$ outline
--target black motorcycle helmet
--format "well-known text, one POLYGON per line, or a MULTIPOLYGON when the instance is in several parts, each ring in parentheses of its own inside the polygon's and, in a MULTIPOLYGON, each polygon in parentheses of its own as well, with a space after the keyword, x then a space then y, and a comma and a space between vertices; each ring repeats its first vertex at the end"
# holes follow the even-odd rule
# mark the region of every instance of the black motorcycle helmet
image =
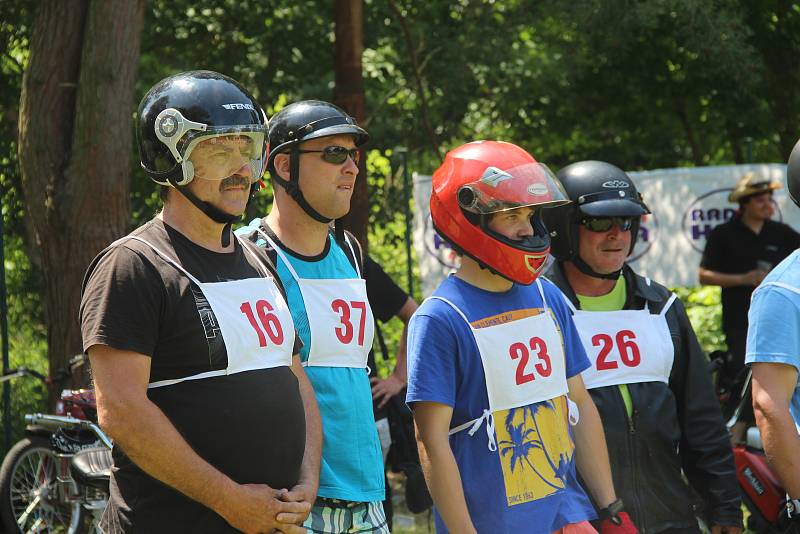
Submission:
POLYGON ((790 197, 797 206, 800 207, 800 139, 794 147, 789 158, 787 168, 787 187, 790 197))
POLYGON ((629 254, 633 251, 638 235, 640 224, 640 216, 651 213, 631 178, 621 169, 608 163, 590 160, 574 163, 565 167, 558 172, 557 176, 566 191, 571 203, 542 211, 542 217, 551 237, 551 254, 560 261, 571 261, 584 273, 590 276, 607 279, 618 279, 620 271, 608 274, 598 273, 589 267, 579 256, 578 227, 583 216, 596 217, 631 216, 636 217, 631 228, 631 241, 629 254))
MULTIPOLYGON (((230 224, 242 215, 224 212, 211 204, 200 200, 185 187, 194 179, 194 168, 189 158, 192 151, 199 142, 210 138, 233 134, 249 137, 253 142, 251 169, 251 198, 257 189, 265 167, 267 122, 263 111, 249 92, 231 78, 212 71, 188 71, 166 78, 151 88, 141 101, 138 112, 137 133, 141 165, 149 177, 158 184, 174 187, 215 222, 230 224)), ((223 244, 227 245, 228 233, 227 226, 223 232, 223 244)))
POLYGON ((268 168, 275 183, 284 188, 309 216, 320 222, 327 224, 333 220, 323 215, 308 203, 299 187, 299 146, 303 141, 323 137, 344 134, 354 135, 356 147, 361 147, 368 141, 369 137, 366 131, 357 125, 356 120, 337 106, 323 101, 307 100, 294 103, 284 108, 274 116, 270 123, 269 132, 269 147, 268 168), (280 153, 290 153, 290 172, 289 181, 280 177, 274 168, 274 159, 280 153))

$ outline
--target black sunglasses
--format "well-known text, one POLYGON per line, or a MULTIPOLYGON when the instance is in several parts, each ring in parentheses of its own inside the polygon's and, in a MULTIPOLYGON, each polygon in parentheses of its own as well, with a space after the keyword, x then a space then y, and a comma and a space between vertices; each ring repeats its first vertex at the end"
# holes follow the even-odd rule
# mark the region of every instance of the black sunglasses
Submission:
POLYGON ((356 148, 349 149, 342 146, 332 145, 320 150, 298 150, 299 153, 321 153, 323 160, 329 163, 339 165, 344 164, 349 156, 352 159, 354 163, 358 164, 360 159, 360 149, 356 147, 356 148))
POLYGON ((620 231, 627 231, 631 229, 635 217, 586 217, 580 220, 580 224, 592 232, 606 232, 612 229, 615 225, 619 226, 620 231))

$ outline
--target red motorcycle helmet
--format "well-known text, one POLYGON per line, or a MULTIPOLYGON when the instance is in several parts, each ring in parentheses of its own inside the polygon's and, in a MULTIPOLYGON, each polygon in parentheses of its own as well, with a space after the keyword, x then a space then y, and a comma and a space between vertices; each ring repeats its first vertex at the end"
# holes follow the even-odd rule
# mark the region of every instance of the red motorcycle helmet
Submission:
POLYGON ((567 204, 569 200, 558 179, 545 165, 538 162, 527 152, 514 144, 500 141, 475 141, 447 152, 444 163, 433 173, 430 211, 434 227, 441 236, 453 245, 456 250, 470 257, 489 270, 512 281, 526 285, 533 283, 541 272, 550 248, 550 238, 541 218, 541 210, 537 208, 531 218, 534 234, 523 240, 512 240, 489 229, 488 223, 493 213, 529 206, 544 208, 567 204))

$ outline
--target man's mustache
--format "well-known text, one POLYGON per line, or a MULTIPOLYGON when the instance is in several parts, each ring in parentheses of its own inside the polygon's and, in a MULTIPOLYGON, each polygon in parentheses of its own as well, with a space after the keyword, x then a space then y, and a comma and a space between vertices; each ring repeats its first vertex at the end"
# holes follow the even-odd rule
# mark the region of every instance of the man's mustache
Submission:
POLYGON ((240 187, 238 186, 247 187, 250 185, 250 181, 247 177, 236 174, 228 177, 222 180, 219 187, 220 191, 233 187, 240 187))

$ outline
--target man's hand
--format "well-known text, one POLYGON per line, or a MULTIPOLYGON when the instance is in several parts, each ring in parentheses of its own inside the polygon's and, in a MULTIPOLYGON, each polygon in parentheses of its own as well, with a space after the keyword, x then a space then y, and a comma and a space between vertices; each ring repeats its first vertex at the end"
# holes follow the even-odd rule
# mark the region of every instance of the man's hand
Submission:
MULTIPOLYGON (((281 495, 280 499, 285 502, 307 503, 309 506, 308 510, 297 524, 301 525, 307 518, 316 499, 317 489, 306 483, 300 482, 289 491, 281 495)), ((277 514, 276 519, 282 522, 290 522, 292 516, 297 515, 293 513, 286 513, 282 512, 277 514)))
POLYGON ((735 526, 717 525, 711 526, 711 534, 741 534, 742 528, 735 526))
POLYGON ((310 510, 311 504, 304 502, 285 502, 280 499, 288 493, 286 489, 276 490, 266 485, 253 484, 237 485, 235 491, 230 492, 219 512, 222 517, 232 526, 248 534, 270 533, 276 529, 286 534, 306 534, 306 530, 300 526, 310 510), (277 520, 277 514, 281 515, 282 521, 277 520))
POLYGON ((381 379, 373 376, 370 380, 372 384, 372 396, 373 400, 377 401, 379 408, 382 408, 391 398, 399 393, 405 386, 405 382, 393 374, 385 379, 381 379))
POLYGON ((638 530, 637 529, 626 512, 620 512, 613 518, 608 518, 604 519, 600 522, 598 532, 601 534, 637 534, 638 530))
POLYGON ((747 285, 755 287, 761 283, 768 273, 760 269, 755 269, 742 274, 743 281, 743 285, 747 285))

